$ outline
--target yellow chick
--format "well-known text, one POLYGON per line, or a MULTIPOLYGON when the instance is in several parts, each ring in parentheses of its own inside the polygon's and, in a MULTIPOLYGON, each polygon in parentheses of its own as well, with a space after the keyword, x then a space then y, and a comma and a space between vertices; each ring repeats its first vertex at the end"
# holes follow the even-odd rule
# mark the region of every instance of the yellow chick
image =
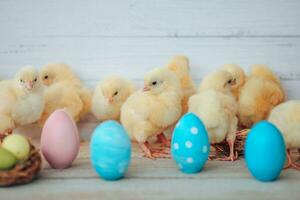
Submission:
POLYGON ((240 91, 239 101, 238 102, 239 106, 238 117, 239 115, 240 124, 246 128, 250 128, 254 123, 258 122, 267 118, 271 110, 277 105, 283 102, 285 98, 285 94, 279 80, 273 72, 267 67, 263 65, 253 65, 252 68, 251 75, 247 78, 246 82, 240 91))
POLYGON ((45 91, 45 109, 43 114, 39 122, 42 126, 52 112, 58 109, 63 108, 73 117, 76 122, 83 118, 90 110, 91 104, 91 92, 85 87, 81 81, 71 70, 68 65, 64 64, 56 63, 58 64, 49 64, 45 66, 41 69, 41 73, 40 77, 44 85, 48 86, 45 91))
POLYGON ((144 88, 134 93, 126 100, 121 109, 121 121, 128 133, 131 140, 136 141, 145 154, 146 157, 150 158, 161 157, 160 153, 151 148, 147 140, 152 136, 156 136, 160 135, 164 137, 163 131, 175 124, 180 117, 182 111, 181 104, 182 96, 180 82, 174 74, 166 68, 157 68, 147 73, 144 79, 144 88))
POLYGON ((281 104, 277 106, 272 110, 268 119, 270 122, 276 125, 283 135, 286 144, 288 159, 288 165, 285 167, 287 168, 291 166, 297 169, 298 170, 300 170, 300 165, 298 164, 294 161, 292 161, 291 151, 290 150, 294 149, 298 149, 299 153, 300 151, 300 114, 299 116, 300 110, 300 101, 294 100, 292 100, 281 104))
POLYGON ((231 73, 234 78, 235 85, 232 88, 232 93, 235 97, 237 101, 238 100, 240 92, 240 91, 246 80, 246 76, 244 71, 239 65, 233 64, 227 64, 223 65, 222 69, 231 73))
POLYGON ((73 73, 68 65, 63 63, 51 63, 46 65, 42 68, 40 73, 41 79, 44 85, 49 86, 55 83, 60 82, 68 82, 68 83, 73 85, 74 86, 82 87, 82 83, 80 79, 77 77, 75 73, 73 73))
POLYGON ((98 85, 95 89, 92 99, 92 106, 91 108, 92 112, 97 119, 101 121, 108 120, 118 120, 119 122, 120 116, 120 111, 121 107, 128 97, 133 93, 135 89, 134 84, 130 81, 121 77, 117 76, 110 76, 105 79, 101 82, 98 85))
POLYGON ((212 73, 205 77, 201 83, 199 90, 199 93, 192 96, 189 101, 189 112, 195 113, 202 121, 206 127, 211 144, 215 144, 223 142, 225 138, 229 145, 230 149, 230 156, 222 160, 229 160, 234 161, 236 158, 234 151, 234 143, 236 138, 236 134, 238 122, 237 116, 237 103, 234 97, 231 92, 231 90, 235 83, 234 78, 229 72, 223 70, 219 70, 212 73))
POLYGON ((189 60, 188 59, 186 56, 178 55, 173 58, 167 66, 167 68, 174 72, 180 81, 181 83, 182 92, 183 96, 182 101, 182 112, 183 114, 187 112, 188 110, 188 101, 191 95, 192 96, 196 91, 196 87, 194 82, 191 77, 190 72, 189 60))
POLYGON ((6 80, 0 82, 0 133, 4 134, 10 132, 14 129, 16 125, 21 125, 30 124, 36 122, 40 117, 44 108, 44 104, 42 84, 40 82, 38 72, 35 68, 30 66, 26 66, 19 71, 17 73, 13 80, 6 80))

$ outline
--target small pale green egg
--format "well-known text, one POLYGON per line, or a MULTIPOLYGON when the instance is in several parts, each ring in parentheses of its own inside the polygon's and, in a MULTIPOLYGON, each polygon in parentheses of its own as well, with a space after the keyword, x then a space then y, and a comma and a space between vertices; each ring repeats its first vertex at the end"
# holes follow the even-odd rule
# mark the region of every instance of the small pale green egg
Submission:
POLYGON ((18 160, 19 161, 24 161, 28 158, 30 151, 30 146, 28 141, 24 136, 17 134, 13 134, 8 136, 3 140, 2 147, 11 152, 18 160))
POLYGON ((17 160, 14 155, 7 150, 1 147, 0 148, 0 170, 7 170, 12 168, 17 162, 17 160))

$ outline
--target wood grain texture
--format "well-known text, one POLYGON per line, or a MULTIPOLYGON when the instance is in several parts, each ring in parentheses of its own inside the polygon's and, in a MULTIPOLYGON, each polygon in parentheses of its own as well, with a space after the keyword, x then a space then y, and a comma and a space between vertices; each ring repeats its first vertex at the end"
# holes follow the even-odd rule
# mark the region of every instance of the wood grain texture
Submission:
MULTIPOLYGON (((48 62, 67 62, 70 66, 91 89, 104 77, 110 74, 120 74, 134 80, 137 85, 141 85, 144 74, 154 67, 165 65, 171 57, 177 54, 185 54, 190 58, 193 77, 197 83, 209 72, 226 63, 238 63, 247 71, 252 63, 267 63, 278 75, 281 79, 290 99, 300 99, 299 85, 300 79, 300 0, 274 0, 270 1, 252 0, 233 0, 229 1, 217 0, 122 0, 87 0, 83 1, 61 0, 42 1, 36 0, 19 1, 15 0, 0 0, 0 77, 6 79, 11 78, 21 66, 29 64, 39 68, 48 62)), ((260 183, 251 178, 242 160, 233 163, 223 162, 208 162, 203 172, 195 175, 180 174, 171 160, 161 160, 153 161, 142 158, 135 148, 132 163, 125 179, 117 182, 107 182, 100 179, 92 169, 89 162, 88 144, 84 143, 79 156, 72 168, 62 171, 51 169, 44 161, 44 168, 39 179, 31 184, 10 188, 0 188, 0 199, 43 199, 121 199, 238 199, 299 199, 299 173, 293 170, 283 171, 279 181, 272 183, 260 183)), ((91 115, 78 124, 82 140, 89 141, 93 129, 99 124, 91 115)), ((41 129, 35 125, 29 125, 15 130, 38 141, 41 129)))
POLYGON ((29 0, 24 3, 18 3, 18 1, 2 0, 0 3, 0 23, 1 30, 0 35, 9 38, 13 37, 17 38, 24 37, 61 37, 65 38, 74 37, 187 37, 201 37, 206 36, 213 37, 217 36, 230 37, 244 37, 273 36, 278 37, 285 36, 294 37, 300 35, 299 22, 300 15, 299 11, 300 7, 300 2, 297 0, 280 0, 266 1, 254 0, 250 1, 244 0, 232 0, 225 3, 221 0, 191 0, 187 1, 175 0, 153 0, 149 1, 145 0, 128 0, 124 1, 116 0, 107 1, 89 0, 82 2, 75 2, 71 0, 40 1, 36 0, 29 0))
POLYGON ((300 80, 300 75, 299 66, 300 38, 128 38, 58 38, 54 39, 32 38, 25 38, 21 40, 14 40, 4 41, 0 47, 0 62, 3 75, 8 77, 13 75, 17 69, 26 64, 32 64, 40 67, 49 62, 64 62, 69 63, 82 79, 88 82, 94 82, 112 73, 122 74, 133 79, 142 79, 145 73, 154 67, 163 66, 176 54, 185 54, 190 58, 192 71, 194 78, 199 79, 209 72, 219 67, 225 63, 238 63, 247 70, 250 64, 263 63, 268 64, 282 79, 289 80, 300 80))
POLYGON ((268 64, 278 75, 282 79, 290 99, 300 98, 300 94, 297 91, 297 87, 300 83, 300 62, 299 58, 300 46, 300 38, 74 38, 70 38, 57 38, 53 39, 47 38, 25 38, 21 40, 14 40, 4 41, 0 47, 0 75, 4 78, 11 78, 20 67, 26 64, 32 64, 39 68, 43 65, 49 62, 65 62, 71 65, 72 68, 89 87, 93 90, 98 81, 111 74, 119 74, 134 80, 139 85, 141 84, 144 74, 152 68, 165 65, 171 57, 177 54, 184 54, 190 56, 192 75, 197 83, 209 72, 218 68, 225 63, 238 63, 248 72, 250 64, 261 63, 268 64))
POLYGON ((121 74, 133 79, 142 79, 145 73, 154 67, 165 65, 171 57, 177 54, 184 54, 190 57, 192 72, 195 79, 201 79, 204 75, 226 63, 237 63, 242 65, 246 71, 251 64, 260 63, 268 64, 283 80, 300 80, 300 72, 298 55, 300 51, 300 38, 279 38, 253 38, 249 39, 237 38, 170 38, 166 39, 156 38, 145 39, 135 38, 129 39, 119 38, 115 39, 109 38, 92 38, 78 39, 71 38, 67 39, 25 39, 18 41, 3 42, 0 48, 0 55, 1 73, 8 78, 12 76, 18 68, 26 64, 32 64, 40 67, 49 62, 67 62, 76 71, 87 84, 92 85, 105 76, 112 73, 121 74))
POLYGON ((38 180, 30 184, 11 188, 0 188, 0 193, 6 200, 15 199, 29 200, 30 199, 84 199, 118 199, 122 196, 122 199, 221 199, 252 199, 254 194, 257 199, 283 199, 287 197, 290 199, 297 199, 300 194, 297 183, 300 181, 300 175, 297 171, 291 170, 283 171, 278 181, 271 183, 262 183, 257 181, 252 178, 245 167, 244 160, 240 160, 234 163, 226 162, 209 161, 201 173, 190 175, 179 172, 174 162, 168 159, 151 160, 141 157, 135 145, 132 158, 132 162, 128 172, 123 180, 113 182, 105 181, 99 178, 90 165, 88 149, 88 143, 83 143, 81 147, 81 151, 79 156, 71 168, 62 171, 52 169, 44 162, 44 168, 38 180))

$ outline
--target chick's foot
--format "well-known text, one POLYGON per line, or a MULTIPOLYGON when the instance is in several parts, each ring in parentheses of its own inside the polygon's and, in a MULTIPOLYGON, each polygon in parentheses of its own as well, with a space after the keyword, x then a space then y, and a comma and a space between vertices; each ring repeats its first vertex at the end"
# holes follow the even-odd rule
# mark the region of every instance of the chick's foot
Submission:
POLYGON ((165 137, 164 133, 161 133, 157 135, 157 143, 161 143, 163 145, 167 147, 170 147, 171 145, 171 141, 165 137))
POLYGON ((287 154, 286 152, 287 156, 287 163, 284 167, 283 169, 286 170, 284 169, 289 169, 292 165, 292 159, 290 153, 291 153, 290 150, 287 150, 287 154))
POLYGON ((291 164, 292 167, 297 170, 300 171, 300 165, 299 164, 294 162, 294 163, 291 164))
POLYGON ((143 152, 145 157, 152 159, 156 159, 155 158, 152 154, 152 151, 151 151, 149 143, 147 142, 142 143, 142 142, 137 143, 139 144, 139 146, 143 152))
POLYGON ((231 161, 234 161, 238 159, 238 153, 234 151, 234 141, 230 140, 228 140, 228 144, 230 149, 230 153, 229 157, 231 161))
POLYGON ((287 156, 288 162, 284 168, 285 169, 293 168, 299 171, 300 171, 300 164, 299 164, 292 160, 292 157, 291 152, 288 148, 287 152, 287 156))
POLYGON ((229 146, 230 151, 230 155, 228 157, 220 158, 215 159, 215 160, 222 161, 234 161, 238 159, 238 152, 235 152, 234 149, 234 141, 230 140, 227 141, 227 142, 229 146))
POLYGON ((163 158, 167 159, 171 158, 170 149, 168 148, 156 148, 152 150, 153 156, 156 158, 163 158))
POLYGON ((139 145, 143 152, 145 157, 152 159, 161 158, 171 158, 170 151, 169 149, 163 148, 151 148, 149 143, 147 142, 143 143, 139 143, 139 145))

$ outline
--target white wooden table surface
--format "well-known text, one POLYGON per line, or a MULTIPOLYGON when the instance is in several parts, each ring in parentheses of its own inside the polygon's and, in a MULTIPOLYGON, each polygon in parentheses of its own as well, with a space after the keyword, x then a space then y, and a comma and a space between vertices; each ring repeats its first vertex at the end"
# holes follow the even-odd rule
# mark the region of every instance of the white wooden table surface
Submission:
POLYGON ((105 181, 99 178, 91 166, 89 156, 89 147, 87 141, 81 144, 80 154, 71 168, 63 170, 58 170, 52 169, 44 160, 43 165, 43 169, 38 179, 32 183, 26 185, 8 188, 0 188, 1 199, 9 200, 14 199, 30 200, 35 199, 45 199, 49 200, 68 199, 155 199, 251 199, 299 199, 300 192, 299 190, 300 172, 293 170, 287 170, 283 171, 278 181, 270 183, 264 183, 254 180, 247 170, 243 159, 233 162, 208 161, 202 172, 194 175, 184 174, 179 171, 174 162, 170 159, 166 159, 152 160, 142 157, 136 145, 133 146, 133 152, 131 164, 127 173, 124 179, 117 181, 105 181))
MULTIPOLYGON (((279 75, 288 94, 288 99, 299 99, 300 71, 300 0, 187 0, 89 0, 83 1, 61 0, 29 0, 25 1, 9 0, 0 0, 0 78, 11 78, 21 66, 29 64, 38 68, 49 62, 66 62, 73 68, 91 89, 104 77, 110 74, 121 74, 133 80, 140 86, 144 73, 154 67, 162 66, 168 62, 171 57, 177 54, 185 54, 190 58, 193 77, 198 83, 205 74, 225 63, 238 63, 247 70, 250 65, 256 63, 266 63, 279 75)), ((51 170, 46 164, 39 180, 29 185, 0 189, 0 199, 81 199, 91 197, 95 199, 103 198, 148 199, 251 199, 256 197, 262 199, 299 199, 300 195, 299 184, 300 174, 293 170, 284 171, 279 181, 272 183, 260 183, 250 177, 242 160, 234 163, 208 162, 203 173, 195 175, 184 175, 177 170, 171 160, 149 161, 134 154, 131 167, 125 179, 117 182, 106 182, 98 178, 89 165, 87 146, 83 145, 81 153, 71 169, 61 171, 51 170)), ((81 135, 88 142, 90 134, 97 123, 92 116, 79 123, 81 135)), ((40 130, 33 126, 19 128, 20 132, 38 137, 40 130)))
POLYGON ((81 146, 80 154, 71 168, 63 170, 56 170, 51 168, 44 160, 43 165, 43 170, 37 180, 32 183, 21 186, 0 189, 1 198, 6 200, 15 199, 29 200, 34 199, 51 199, 55 200, 62 199, 147 199, 254 199, 299 199, 300 192, 299 190, 300 172, 293 170, 287 170, 283 171, 278 181, 270 183, 262 183, 253 179, 247 170, 243 159, 233 162, 208 161, 205 167, 201 173, 190 175, 181 173, 171 159, 150 160, 142 157, 136 146, 134 148, 131 164, 127 173, 124 179, 117 181, 103 181, 95 172, 90 165, 88 143, 84 142, 81 146))

